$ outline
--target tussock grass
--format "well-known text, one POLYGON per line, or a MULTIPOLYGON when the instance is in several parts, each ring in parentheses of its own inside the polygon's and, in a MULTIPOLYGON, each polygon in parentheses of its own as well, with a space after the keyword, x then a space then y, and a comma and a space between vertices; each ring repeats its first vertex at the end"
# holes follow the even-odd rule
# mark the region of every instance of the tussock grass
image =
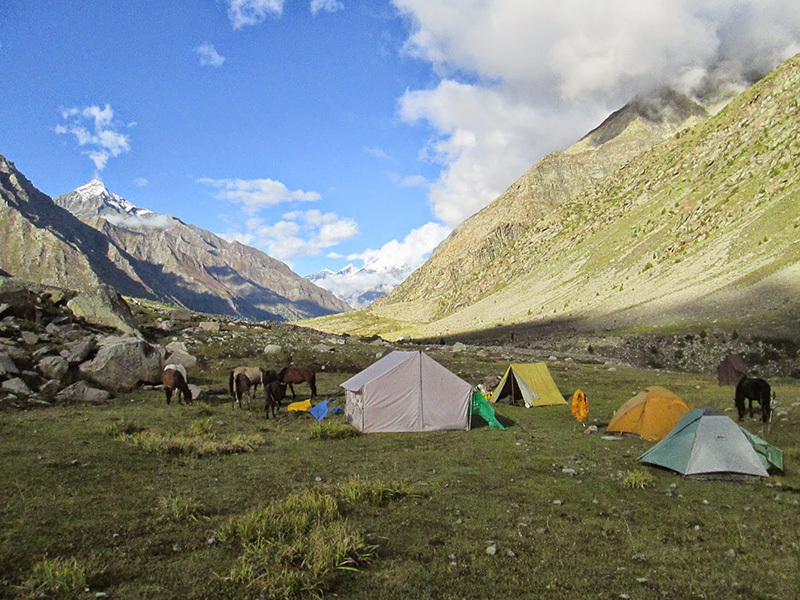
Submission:
POLYGON ((178 434, 164 433, 147 430, 142 432, 121 436, 119 439, 145 452, 163 455, 185 455, 197 457, 253 452, 265 443, 264 435, 255 433, 247 434, 235 434, 229 438, 219 438, 206 435, 178 434))
POLYGON ((622 487, 630 489, 646 489, 653 486, 656 480, 655 476, 651 472, 638 468, 626 472, 620 480, 622 487))
POLYGON ((312 426, 310 434, 311 439, 333 440, 359 436, 362 433, 354 427, 348 424, 335 421, 322 421, 312 426))
POLYGON ((412 487, 404 482, 385 483, 380 481, 369 481, 357 475, 353 475, 344 482, 338 485, 334 491, 337 497, 343 501, 351 504, 358 503, 381 505, 393 500, 397 500, 406 497, 422 497, 422 494, 412 487))
POLYGON ((202 507, 199 501, 191 497, 180 494, 168 494, 159 498, 158 506, 163 518, 174 521, 184 521, 188 520, 195 521, 202 513, 202 507))
POLYGON ((76 558, 52 558, 46 557, 35 563, 30 575, 22 587, 32 598, 43 598, 63 600, 70 600, 85 597, 85 589, 87 585, 87 570, 76 558))
POLYGON ((292 598, 306 592, 321 593, 330 587, 337 571, 356 568, 372 555, 373 548, 366 543, 362 535, 341 515, 336 498, 330 494, 313 489, 291 495, 262 509, 231 520, 218 531, 217 538, 224 542, 241 544, 243 550, 231 570, 229 579, 269 598, 292 598))

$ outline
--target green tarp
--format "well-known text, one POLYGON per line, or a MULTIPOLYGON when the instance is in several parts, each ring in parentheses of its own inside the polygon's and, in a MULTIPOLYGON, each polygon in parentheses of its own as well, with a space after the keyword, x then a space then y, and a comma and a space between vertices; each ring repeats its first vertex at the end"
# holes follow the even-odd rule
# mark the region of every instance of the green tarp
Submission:
POLYGON ((487 422, 490 428, 497 428, 502 430, 506 429, 497 419, 493 408, 479 390, 475 390, 472 394, 472 405, 471 414, 480 416, 487 422))

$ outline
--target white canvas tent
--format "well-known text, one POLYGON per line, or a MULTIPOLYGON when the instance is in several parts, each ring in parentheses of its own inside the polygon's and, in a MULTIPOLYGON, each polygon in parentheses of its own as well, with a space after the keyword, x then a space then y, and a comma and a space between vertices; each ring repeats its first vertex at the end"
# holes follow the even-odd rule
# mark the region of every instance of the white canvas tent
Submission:
POLYGON ((408 351, 394 351, 340 385, 346 390, 346 409, 347 421, 362 432, 419 432, 450 429, 470 429, 470 406, 472 386, 422 352, 408 351))

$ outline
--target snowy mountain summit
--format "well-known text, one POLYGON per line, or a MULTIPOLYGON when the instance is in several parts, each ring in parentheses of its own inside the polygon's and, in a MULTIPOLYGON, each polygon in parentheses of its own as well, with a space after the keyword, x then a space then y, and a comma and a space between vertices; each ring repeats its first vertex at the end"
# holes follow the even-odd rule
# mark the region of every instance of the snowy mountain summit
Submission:
POLYGON ((104 217, 127 216, 139 217, 154 213, 147 209, 137 207, 120 196, 109 191, 101 180, 94 179, 67 194, 57 198, 57 203, 82 219, 98 216, 104 217))

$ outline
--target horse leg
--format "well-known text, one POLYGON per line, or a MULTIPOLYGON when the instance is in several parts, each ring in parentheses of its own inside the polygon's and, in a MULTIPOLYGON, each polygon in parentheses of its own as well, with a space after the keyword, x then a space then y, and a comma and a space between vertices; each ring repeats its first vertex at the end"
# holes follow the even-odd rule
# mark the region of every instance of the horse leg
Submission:
POLYGON ((296 398, 295 389, 294 391, 293 384, 290 382, 288 382, 288 385, 292 393, 293 400, 297 399, 296 398))
POLYGON ((171 403, 172 389, 167 387, 165 387, 165 392, 167 406, 171 403))
POLYGON ((311 398, 316 398, 317 394, 316 384, 315 383, 315 379, 311 378, 313 379, 309 382, 309 385, 311 389, 311 398))

